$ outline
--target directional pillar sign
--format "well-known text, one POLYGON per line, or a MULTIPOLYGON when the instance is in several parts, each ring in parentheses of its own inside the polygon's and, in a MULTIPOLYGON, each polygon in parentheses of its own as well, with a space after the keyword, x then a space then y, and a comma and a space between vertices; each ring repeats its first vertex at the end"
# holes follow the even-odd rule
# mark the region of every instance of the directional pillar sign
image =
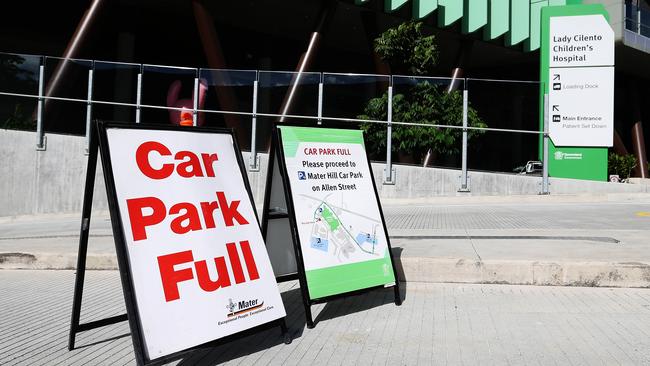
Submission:
POLYGON ((613 145, 614 35, 606 19, 600 15, 584 15, 586 16, 554 17, 550 18, 550 40, 549 55, 550 59, 548 103, 549 129, 550 138, 556 146, 595 146, 608 147, 613 145))
MULTIPOLYGON (((540 96, 540 106, 544 106, 544 95, 548 95, 546 110, 540 107, 540 130, 544 131, 544 114, 548 117, 548 133, 550 138, 548 163, 550 176, 605 181, 607 176, 607 148, 613 145, 614 121, 613 117, 614 95, 614 34, 607 21, 608 15, 601 3, 581 5, 551 6, 542 8, 541 26, 542 30, 542 40, 540 58, 540 80, 543 86, 540 96)), ((541 135, 540 137, 540 159, 543 155, 541 135)))

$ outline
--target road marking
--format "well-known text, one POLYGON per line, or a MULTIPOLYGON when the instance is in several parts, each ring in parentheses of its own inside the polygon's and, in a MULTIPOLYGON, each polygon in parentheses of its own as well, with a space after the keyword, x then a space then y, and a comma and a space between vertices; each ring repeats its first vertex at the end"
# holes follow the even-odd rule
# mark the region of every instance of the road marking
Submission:
POLYGON ((637 212, 636 215, 642 217, 650 217, 650 212, 637 212))

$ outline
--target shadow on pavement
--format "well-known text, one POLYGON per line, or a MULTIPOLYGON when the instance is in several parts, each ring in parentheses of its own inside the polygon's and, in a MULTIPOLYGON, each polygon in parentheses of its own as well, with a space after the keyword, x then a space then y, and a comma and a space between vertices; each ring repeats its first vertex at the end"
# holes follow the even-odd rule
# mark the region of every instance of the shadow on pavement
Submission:
POLYGON ((131 336, 131 332, 128 332, 123 334, 104 339, 99 340, 91 343, 79 345, 74 345, 76 346, 72 349, 75 350, 81 349, 108 342, 122 338, 131 336))
MULTIPOLYGON (((177 365, 214 365, 224 363, 231 360, 243 357, 267 349, 280 345, 284 346, 284 340, 279 327, 274 327, 246 337, 222 344, 218 346, 204 349, 199 349, 182 359, 177 365)), ((286 320, 288 330, 292 340, 301 337, 305 327, 305 317, 300 290, 298 287, 281 293, 282 299, 287 313, 286 320)))
MULTIPOLYGON (((316 315, 314 320, 316 325, 321 321, 368 310, 376 307, 395 302, 394 288, 389 288, 379 289, 327 302, 322 311, 316 315)), ((403 249, 400 247, 393 247, 392 251, 396 274, 400 286, 400 297, 403 303, 406 299, 407 283, 403 281, 404 277, 404 273, 401 261, 401 256, 403 249)))
MULTIPOLYGON (((344 298, 334 300, 326 303, 321 312, 316 316, 314 320, 317 328, 319 322, 353 314, 359 312, 363 312, 383 305, 390 304, 395 302, 394 289, 390 287, 391 288, 379 289, 356 295, 348 296, 344 298)), ((400 285, 400 296, 404 302, 406 291, 406 283, 402 282, 400 285)))

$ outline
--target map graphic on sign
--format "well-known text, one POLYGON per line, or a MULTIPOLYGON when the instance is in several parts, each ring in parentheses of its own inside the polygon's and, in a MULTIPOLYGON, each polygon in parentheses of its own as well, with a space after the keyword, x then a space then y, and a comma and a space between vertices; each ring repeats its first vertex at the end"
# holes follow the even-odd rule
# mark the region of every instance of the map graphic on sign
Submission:
MULTIPOLYGON (((360 213, 344 208, 344 204, 332 203, 335 199, 332 194, 323 199, 302 195, 308 199, 313 199, 316 207, 313 211, 313 221, 302 222, 303 225, 311 225, 310 248, 316 250, 328 253, 342 263, 347 262, 352 256, 364 258, 375 259, 380 255, 381 247, 377 233, 381 231, 381 223, 360 213)), ((336 201, 342 202, 343 195, 339 194, 336 201)))

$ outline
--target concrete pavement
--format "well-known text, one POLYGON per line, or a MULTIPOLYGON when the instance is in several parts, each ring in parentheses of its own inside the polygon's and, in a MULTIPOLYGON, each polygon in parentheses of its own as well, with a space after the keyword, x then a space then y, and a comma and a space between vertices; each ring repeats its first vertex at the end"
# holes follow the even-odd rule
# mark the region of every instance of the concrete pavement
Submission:
MULTIPOLYGON (((451 282, 636 287, 650 287, 650 195, 601 199, 587 196, 460 197, 425 200, 385 200, 382 204, 402 280, 424 282, 451 282)), ((0 218, 0 268, 47 269, 73 269, 76 263, 80 216, 72 214, 0 218)), ((94 269, 116 269, 115 252, 108 214, 100 211, 94 214, 91 221, 88 266, 94 269)))
MULTIPOLYGON (((305 328, 303 308, 296 282, 280 284, 290 333, 294 341, 289 345, 282 344, 279 329, 273 329, 218 347, 196 352, 173 364, 186 365, 475 365, 650 365, 650 289, 635 289, 415 283, 405 283, 403 287, 403 306, 396 307, 392 301, 392 290, 386 289, 337 300, 312 307, 317 323, 314 329, 305 328)), ((0 365, 135 365, 128 326, 125 322, 81 333, 77 340, 77 349, 68 352, 67 345, 74 277, 73 271, 23 271, 3 270, 0 274, 0 310, 0 365)), ((90 271, 87 275, 81 319, 85 322, 124 313, 118 271, 90 271)))
POLYGON ((593 202, 555 199, 549 202, 536 198, 526 202, 515 203, 473 202, 462 204, 403 204, 386 207, 386 217, 394 247, 403 249, 402 262, 405 280, 412 281, 592 286, 650 287, 650 205, 645 199, 593 202))

